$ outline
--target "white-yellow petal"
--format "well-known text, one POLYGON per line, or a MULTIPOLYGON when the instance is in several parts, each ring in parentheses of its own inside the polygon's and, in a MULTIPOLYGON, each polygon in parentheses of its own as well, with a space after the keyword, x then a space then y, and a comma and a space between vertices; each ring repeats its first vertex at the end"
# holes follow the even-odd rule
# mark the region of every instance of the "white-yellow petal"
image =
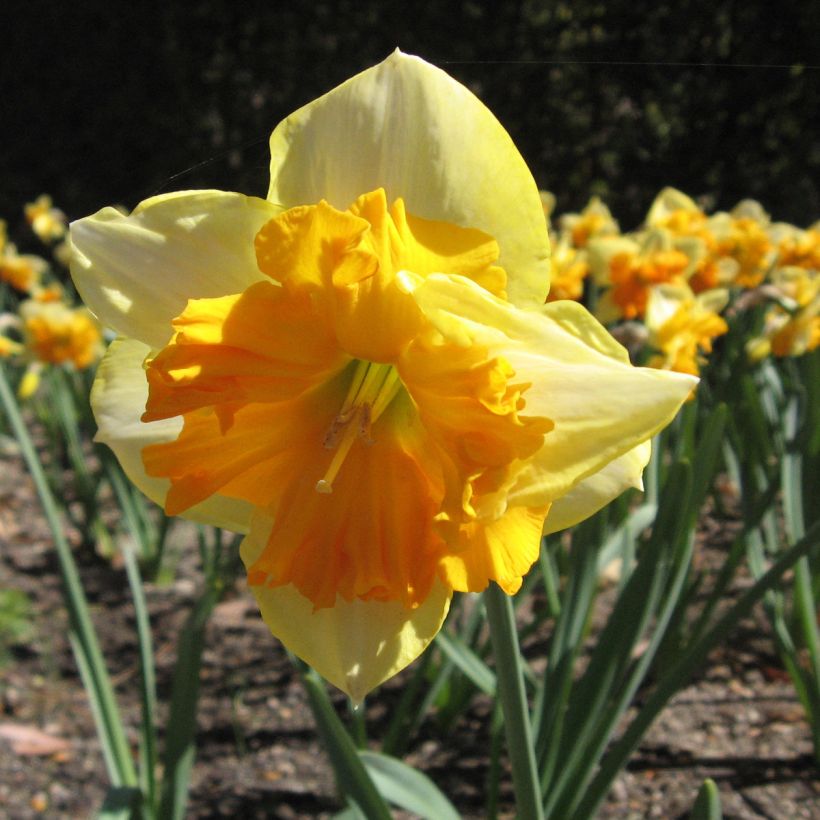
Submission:
POLYGON ((590 271, 597 284, 604 286, 611 285, 610 261, 617 255, 625 255, 631 258, 637 256, 641 250, 641 245, 632 238, 621 236, 606 236, 592 238, 587 245, 587 259, 590 266, 590 271))
MULTIPOLYGON (((148 394, 148 386, 142 364, 151 349, 137 340, 117 339, 110 346, 98 369, 91 395, 92 406, 99 429, 94 440, 105 444, 113 450, 129 479, 146 495, 162 506, 169 487, 169 481, 146 476, 140 452, 146 445, 175 440, 183 423, 177 418, 147 423, 140 421, 148 394)), ((216 495, 186 511, 185 518, 239 532, 248 532, 251 506, 243 501, 216 495)))
POLYGON ((663 225, 672 213, 679 211, 684 211, 694 213, 700 212, 700 209, 691 197, 680 191, 670 187, 665 187, 656 197, 651 206, 646 219, 646 224, 651 227, 663 225))
POLYGON ((102 322, 126 337, 137 339, 156 349, 164 346, 172 335, 171 320, 180 314, 190 298, 213 297, 239 292, 263 277, 256 264, 254 238, 260 227, 281 210, 265 200, 222 191, 187 191, 157 196, 142 202, 129 216, 109 207, 71 224, 71 273, 81 297, 102 322))
POLYGON ((646 441, 610 463, 577 484, 567 493, 554 501, 545 522, 543 533, 547 534, 571 527, 589 517, 601 509, 629 488, 643 489, 642 475, 651 455, 651 441, 646 441))
MULTIPOLYGON (((314 668, 329 681, 347 694, 358 704, 369 691, 407 666, 424 651, 441 627, 449 609, 450 593, 440 581, 436 581, 429 596, 416 609, 410 610, 397 601, 390 602, 337 599, 336 606, 315 610, 312 602, 291 585, 272 588, 257 585, 251 588, 265 622, 273 634, 291 651, 314 668)), ((240 549, 242 559, 247 567, 254 562, 266 544, 272 520, 257 512, 240 549)))
POLYGON ((516 381, 527 383, 525 415, 543 416, 555 422, 540 451, 527 462, 508 491, 508 505, 531 507, 555 501, 588 478, 645 441, 670 422, 697 382, 694 376, 631 366, 625 352, 579 304, 569 301, 554 302, 532 310, 521 310, 496 298, 463 277, 434 275, 417 284, 411 292, 425 314, 445 336, 458 343, 477 342, 508 361, 516 372, 516 381))
POLYGON ((545 218, 536 183, 511 139, 492 113, 466 88, 439 69, 418 58, 395 52, 382 63, 361 73, 291 115, 275 129, 271 138, 271 182, 268 199, 285 207, 315 203, 322 199, 342 210, 364 192, 385 188, 389 202, 403 197, 409 214, 482 230, 497 239, 501 252, 499 263, 508 273, 508 296, 515 304, 542 303, 547 293, 549 277, 549 245, 545 218))

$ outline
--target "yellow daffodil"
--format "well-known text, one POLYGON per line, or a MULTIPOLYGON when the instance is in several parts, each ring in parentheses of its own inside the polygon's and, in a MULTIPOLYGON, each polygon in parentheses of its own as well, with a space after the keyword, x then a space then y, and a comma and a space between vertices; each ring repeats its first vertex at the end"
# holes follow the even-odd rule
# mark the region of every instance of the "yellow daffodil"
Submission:
POLYGON ((589 272, 589 265, 586 258, 586 253, 572 244, 568 235, 561 234, 551 238, 552 253, 551 257, 550 290, 548 296, 548 301, 556 301, 566 299, 579 300, 583 297, 584 281, 589 272))
POLYGON ((673 188, 665 188, 657 195, 647 215, 646 224, 651 229, 668 233, 671 237, 670 246, 688 256, 692 270, 685 281, 695 294, 720 288, 733 282, 738 273, 739 266, 736 260, 720 254, 718 241, 710 226, 709 217, 689 196, 673 188))
POLYGON ((39 284, 42 276, 48 267, 46 261, 38 256, 26 254, 18 254, 16 247, 13 243, 6 243, 0 254, 0 281, 4 281, 17 290, 25 293, 34 290, 39 284))
POLYGON ((590 240, 587 250, 591 271, 600 286, 606 289, 596 307, 596 312, 601 322, 608 323, 621 319, 631 320, 644 317, 650 287, 663 283, 682 284, 693 270, 693 262, 687 254, 675 248, 667 231, 654 230, 647 233, 630 237, 600 237, 590 240))
POLYGON ((798 267, 810 270, 820 271, 820 221, 805 230, 796 227, 785 223, 778 223, 772 226, 770 235, 777 248, 777 262, 780 267, 798 267))
POLYGON ((707 223, 716 241, 715 254, 719 257, 733 260, 736 264, 733 284, 745 288, 755 287, 763 281, 776 258, 776 247, 769 235, 769 217, 758 203, 752 200, 740 202, 730 213, 720 212, 712 215, 707 223))
POLYGON ((672 187, 666 187, 659 192, 649 209, 646 219, 646 227, 668 230, 675 234, 689 235, 703 228, 708 217, 690 196, 672 187))
POLYGON ((92 397, 101 439, 114 449, 132 480, 168 510, 247 533, 241 549, 252 591, 273 634, 356 700, 413 660, 432 639, 444 620, 453 591, 482 591, 491 580, 513 593, 538 554, 541 534, 583 519, 639 479, 649 454, 649 437, 670 420, 695 383, 690 377, 630 367, 625 351, 576 303, 544 304, 548 285, 548 242, 543 207, 529 171, 502 126, 468 90, 423 60, 397 53, 288 117, 272 134, 271 186, 266 200, 213 190, 154 196, 126 217, 110 207, 72 225, 72 275, 87 304, 119 334, 100 366, 92 397))
POLYGON ((60 301, 44 301, 29 299, 22 304, 19 309, 26 349, 31 357, 45 364, 69 364, 78 369, 84 369, 98 360, 103 352, 102 333, 96 320, 86 308, 73 308, 60 301))
POLYGON ((561 216, 559 223, 560 231, 568 235, 573 246, 577 248, 585 248, 591 238, 609 236, 617 236, 620 230, 607 205, 598 197, 592 197, 581 213, 568 213, 561 216))
POLYGON ((767 310, 762 335, 748 341, 746 348, 749 358, 759 360, 771 354, 777 357, 799 356, 820 347, 820 270, 789 266, 774 270, 770 284, 764 289, 777 300, 767 310))
POLYGON ((0 335, 0 358, 8 358, 20 355, 24 350, 23 346, 19 343, 3 335, 0 335))
POLYGON ((66 234, 67 222, 65 214, 60 210, 54 207, 50 196, 42 194, 34 202, 26 204, 24 210, 25 216, 32 229, 41 241, 48 243, 61 239, 66 234))
POLYGON ((711 352, 714 339, 728 331, 728 325, 719 314, 726 306, 729 296, 725 289, 707 291, 697 295, 685 285, 660 285, 652 289, 649 294, 645 322, 649 333, 648 342, 660 352, 649 360, 648 366, 698 375, 706 354, 711 352))

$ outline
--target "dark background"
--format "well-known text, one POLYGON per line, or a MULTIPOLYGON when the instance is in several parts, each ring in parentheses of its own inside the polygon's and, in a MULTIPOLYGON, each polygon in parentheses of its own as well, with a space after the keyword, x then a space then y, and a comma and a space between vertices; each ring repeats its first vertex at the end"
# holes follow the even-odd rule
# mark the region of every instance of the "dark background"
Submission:
POLYGON ((560 211, 582 207, 592 192, 604 196, 625 229, 636 227, 658 189, 670 183, 726 209, 745 196, 758 197, 775 217, 804 225, 820 218, 820 142, 818 136, 820 3, 815 0, 677 2, 672 5, 634 2, 475 2, 431 0, 423 4, 371 2, 245 2, 210 0, 194 3, 84 1, 49 3, 36 1, 6 4, 0 50, 0 215, 15 225, 24 202, 45 191, 73 218, 115 202, 131 207, 154 192, 212 186, 264 196, 267 190, 267 139, 273 126, 288 113, 399 47, 430 60, 473 89, 506 125, 540 184, 558 194, 560 211))

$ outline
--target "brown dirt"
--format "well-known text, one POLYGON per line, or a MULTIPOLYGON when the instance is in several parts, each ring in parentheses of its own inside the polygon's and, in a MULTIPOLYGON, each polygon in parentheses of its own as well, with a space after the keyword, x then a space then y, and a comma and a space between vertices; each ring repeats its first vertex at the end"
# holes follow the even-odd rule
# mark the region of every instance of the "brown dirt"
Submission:
MULTIPOLYGON (((696 680, 676 697, 645 738, 598 815, 606 818, 685 817, 705 776, 718 781, 726 818, 820 818, 820 787, 812 761, 809 731, 794 693, 775 656, 762 619, 746 624, 727 646, 714 653, 696 680)), ((331 771, 316 737, 305 695, 287 659, 260 620, 241 582, 217 609, 210 624, 202 674, 202 695, 198 721, 198 752, 192 781, 190 818, 238 817, 305 818, 331 816, 338 808, 331 771)), ((68 748, 37 756, 21 754, 0 736, 0 816, 19 820, 38 817, 71 818, 92 816, 106 790, 105 772, 88 705, 68 646, 56 559, 30 483, 15 457, 4 457, 0 480, 0 588, 20 588, 33 600, 33 631, 25 641, 11 646, 12 660, 0 668, 0 724, 34 727, 69 742, 68 748)), ((483 816, 489 702, 477 697, 472 707, 444 737, 432 722, 426 723, 405 760, 426 772, 446 793, 466 819, 483 816)), ((137 662, 133 615, 123 570, 88 555, 81 562, 83 580, 124 714, 135 742, 139 716, 136 686, 137 662)), ((174 582, 146 588, 156 644, 159 700, 167 703, 177 632, 192 604, 200 580, 190 528, 178 526, 173 540, 179 561, 174 582)), ((367 704, 370 735, 378 738, 379 725, 403 686, 401 676, 380 689, 367 704)), ((712 521, 712 532, 701 552, 701 560, 720 560, 720 533, 712 521)), ((508 818, 513 815, 508 777, 501 792, 508 818)))

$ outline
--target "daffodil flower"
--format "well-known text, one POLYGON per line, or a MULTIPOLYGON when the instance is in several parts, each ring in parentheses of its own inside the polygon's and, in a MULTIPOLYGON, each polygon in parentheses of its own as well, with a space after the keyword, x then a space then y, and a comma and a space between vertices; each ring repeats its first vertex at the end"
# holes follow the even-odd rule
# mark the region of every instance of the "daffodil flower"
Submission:
POLYGON ((241 549, 250 587, 273 634, 355 700, 412 661, 441 628, 453 591, 480 591, 492 580, 512 594, 537 556, 542 531, 562 528, 590 514, 629 486, 639 486, 652 435, 670 420, 695 383, 690 377, 630 367, 624 350, 577 304, 544 304, 548 286, 548 238, 538 190, 522 158, 497 120, 468 90, 423 60, 397 53, 293 114, 272 132, 271 186, 266 200, 220 191, 183 192, 150 198, 127 217, 110 207, 72 225, 73 277, 87 304, 119 334, 100 367, 92 397, 101 439, 115 451, 133 481, 168 510, 247 533, 241 549))
POLYGON ((34 202, 26 204, 24 208, 25 217, 40 240, 47 243, 63 238, 66 232, 66 216, 62 211, 54 207, 50 196, 42 194, 34 202))
POLYGON ((686 284, 678 285, 659 285, 651 289, 648 300, 645 321, 649 336, 649 344, 658 350, 658 354, 649 359, 649 366, 698 375, 707 354, 711 353, 714 339, 728 332, 728 324, 719 314, 726 307, 730 296, 726 289, 715 289, 695 294, 686 284))

